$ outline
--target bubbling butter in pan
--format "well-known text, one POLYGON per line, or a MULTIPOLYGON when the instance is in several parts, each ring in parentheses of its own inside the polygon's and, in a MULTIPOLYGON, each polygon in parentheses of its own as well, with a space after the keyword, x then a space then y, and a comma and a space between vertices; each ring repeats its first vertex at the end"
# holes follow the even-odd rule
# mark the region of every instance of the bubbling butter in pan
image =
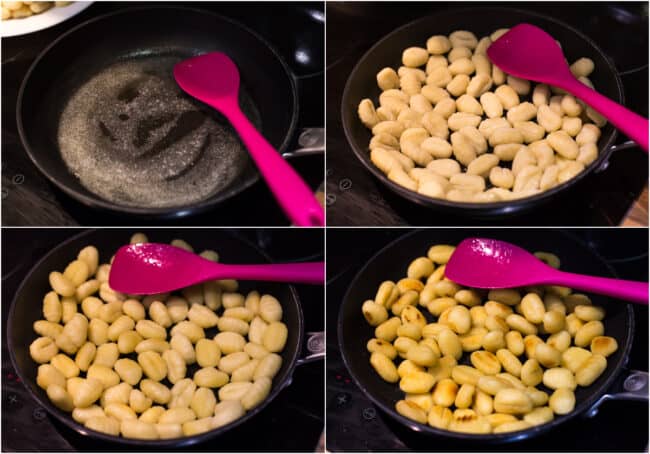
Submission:
MULTIPOLYGON (((114 64, 85 82, 69 99, 60 117, 57 138, 62 157, 69 169, 88 190, 111 202, 129 206, 160 208, 193 204, 221 191, 232 185, 250 164, 248 153, 228 121, 217 112, 182 93, 172 76, 172 67, 180 58, 169 56, 150 56, 114 64)), ((256 127, 260 127, 259 113, 243 91, 241 100, 244 110, 256 127)))

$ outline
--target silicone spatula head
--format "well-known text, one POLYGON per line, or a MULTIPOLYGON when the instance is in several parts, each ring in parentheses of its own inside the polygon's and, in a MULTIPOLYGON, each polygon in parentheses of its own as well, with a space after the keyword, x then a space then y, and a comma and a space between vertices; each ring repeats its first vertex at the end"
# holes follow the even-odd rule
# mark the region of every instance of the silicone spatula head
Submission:
POLYGON ((510 288, 530 285, 544 280, 555 271, 524 249, 506 242, 492 239, 480 238, 469 238, 462 241, 455 250, 445 268, 445 274, 451 280, 462 285, 479 288, 510 288))
POLYGON ((567 77, 573 78, 568 65, 565 60, 562 50, 553 37, 540 28, 529 24, 523 23, 512 28, 488 47, 487 54, 491 61, 508 74, 524 79, 553 84, 557 83, 567 77))
POLYGON ((175 65, 174 70, 174 77, 182 89, 192 96, 211 105, 225 99, 230 101, 237 100, 240 81, 239 72, 234 62, 226 55, 220 52, 210 52, 185 60, 175 65))

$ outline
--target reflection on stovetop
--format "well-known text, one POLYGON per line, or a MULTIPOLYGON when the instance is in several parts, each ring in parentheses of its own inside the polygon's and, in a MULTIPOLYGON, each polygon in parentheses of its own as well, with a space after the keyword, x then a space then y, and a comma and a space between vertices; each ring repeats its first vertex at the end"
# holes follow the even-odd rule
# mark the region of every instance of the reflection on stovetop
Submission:
MULTIPOLYGON (((130 6, 137 6, 137 2, 97 2, 82 13, 56 26, 31 34, 2 40, 2 212, 4 225, 167 225, 260 225, 260 219, 264 219, 263 225, 288 225, 288 221, 264 182, 260 181, 243 193, 208 212, 187 218, 163 221, 146 218, 134 218, 90 209, 65 194, 52 184, 37 170, 23 149, 17 130, 15 116, 18 91, 23 78, 36 56, 59 35, 90 18, 130 6)), ((298 2, 284 5, 259 3, 203 2, 176 2, 177 5, 208 10, 231 18, 249 27, 269 42, 289 65, 296 78, 300 103, 297 130, 288 151, 300 148, 298 141, 299 132, 306 128, 322 127, 324 123, 324 8, 322 2, 298 2)), ((314 191, 323 183, 324 155, 311 155, 291 159, 291 164, 314 191)), ((145 2, 149 7, 160 3, 170 7, 174 2, 145 2)))
MULTIPOLYGON (((33 400, 18 378, 10 360, 5 334, 9 309, 14 293, 30 268, 46 253, 61 242, 81 231, 76 229, 3 229, 2 236, 2 332, 2 451, 132 451, 123 445, 101 443, 81 436, 51 416, 33 400)), ((254 419, 211 441, 188 449, 194 451, 315 451, 324 427, 324 361, 316 361, 296 367, 291 385, 284 390, 254 419)), ((323 261, 323 232, 319 229, 297 230, 281 229, 251 229, 232 232, 249 240, 265 251, 275 261, 323 261)), ((324 326, 324 298, 322 286, 296 285, 302 303, 305 320, 305 332, 322 331, 324 326)))
MULTIPOLYGON (((638 113, 648 116, 648 2, 582 4, 570 3, 499 3, 495 2, 431 3, 327 3, 328 29, 337 31, 327 35, 327 208, 329 225, 551 225, 619 225, 648 182, 648 157, 638 147, 613 153, 606 170, 590 176, 567 193, 532 212, 505 219, 481 220, 440 213, 417 205, 395 194, 375 178, 356 158, 345 138, 340 117, 341 97, 348 76, 363 54, 379 39, 401 25, 439 10, 477 6, 504 6, 543 13, 565 22, 586 34, 614 61, 623 81, 627 106, 638 113)), ((619 135, 617 143, 627 140, 619 135)))
MULTIPOLYGON (((331 451, 396 451, 403 450, 443 452, 464 451, 538 451, 542 452, 569 451, 614 451, 618 452, 647 450, 648 436, 648 403, 627 401, 611 401, 603 404, 596 415, 590 418, 579 416, 549 432, 530 440, 502 445, 473 445, 446 438, 429 436, 414 432, 394 420, 375 406, 353 382, 342 360, 335 331, 340 304, 349 285, 364 263, 381 248, 408 232, 402 229, 329 229, 327 239, 328 280, 327 285, 327 356, 327 448, 331 451), (350 250, 356 253, 351 257, 350 250)), ((569 231, 602 256, 623 279, 648 280, 648 229, 592 229, 569 231)), ((628 365, 630 369, 648 371, 648 306, 634 305, 636 325, 635 338, 628 365)), ((544 235, 543 231, 531 230, 530 235, 544 235)))

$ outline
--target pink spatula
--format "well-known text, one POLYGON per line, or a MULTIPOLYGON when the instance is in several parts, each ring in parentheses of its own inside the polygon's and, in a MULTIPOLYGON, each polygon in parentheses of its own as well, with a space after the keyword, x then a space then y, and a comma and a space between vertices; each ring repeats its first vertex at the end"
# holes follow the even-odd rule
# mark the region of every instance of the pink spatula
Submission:
POLYGON ((190 95, 218 110, 229 120, 243 141, 266 182, 292 223, 299 226, 324 226, 324 211, 310 189, 303 180, 255 128, 240 109, 238 99, 240 80, 238 69, 232 60, 225 54, 218 52, 212 52, 188 59, 175 65, 174 70, 174 77, 181 88, 190 95))
POLYGON ((488 56, 492 62, 505 72, 517 77, 544 83, 561 88, 579 98, 604 116, 620 130, 633 140, 647 152, 648 148, 648 120, 600 94, 578 81, 572 74, 564 58, 562 50, 551 36, 541 29, 529 24, 519 24, 511 29, 490 45, 487 51, 488 56))
POLYGON ((582 275, 559 271, 547 265, 525 250, 512 244, 494 239, 470 238, 462 241, 455 250, 445 268, 445 274, 451 280, 462 285, 479 288, 510 288, 535 285, 559 285, 581 290, 620 298, 638 303, 648 304, 648 284, 646 283, 582 275))
POLYGON ((216 263, 179 248, 165 244, 153 243, 142 243, 121 247, 116 254, 112 263, 109 279, 109 286, 116 291, 129 294, 151 294, 168 292, 209 280, 220 279, 233 279, 288 282, 315 284, 322 284, 324 280, 324 263, 303 263, 248 265, 231 265, 216 263))

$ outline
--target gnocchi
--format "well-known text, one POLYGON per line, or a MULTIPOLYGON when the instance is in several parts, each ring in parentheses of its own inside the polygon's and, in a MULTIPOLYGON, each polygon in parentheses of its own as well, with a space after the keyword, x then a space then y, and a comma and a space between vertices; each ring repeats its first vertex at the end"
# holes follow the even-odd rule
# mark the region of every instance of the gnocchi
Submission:
MULTIPOLYGON (((600 130, 606 121, 591 108, 586 108, 572 96, 564 94, 553 96, 556 89, 544 84, 537 84, 506 74, 489 60, 486 51, 490 44, 508 29, 501 29, 489 36, 479 38, 469 31, 454 31, 448 36, 434 35, 427 40, 424 47, 410 47, 402 52, 402 66, 397 70, 386 66, 377 73, 376 82, 381 92, 378 101, 366 98, 358 104, 358 118, 374 134, 369 145, 371 161, 395 184, 428 197, 460 202, 496 202, 524 198, 552 188, 576 177, 597 159, 600 130), (482 182, 460 187, 451 180, 457 175, 476 175, 482 182), (425 169, 436 175, 435 179, 417 172, 425 169)), ((588 58, 580 58, 571 65, 571 72, 583 80, 594 71, 594 62, 588 58)))
POLYGON ((2 20, 19 19, 28 17, 42 13, 53 7, 65 7, 72 3, 71 1, 2 1, 2 20))
MULTIPOLYGON (((49 276, 50 290, 42 300, 42 318, 32 326, 37 334, 29 346, 30 357, 38 364, 37 384, 45 391, 53 404, 90 429, 116 436, 143 439, 179 438, 211 430, 240 418, 248 411, 260 405, 271 393, 274 378, 283 366, 282 352, 291 336, 284 321, 282 303, 274 296, 253 291, 246 295, 237 293, 238 283, 233 280, 208 282, 179 291, 180 295, 161 294, 142 297, 121 294, 108 287, 110 264, 101 264, 99 251, 93 246, 86 246, 62 272, 52 271, 49 276)), ((367 317, 380 328, 388 319, 389 304, 369 301, 367 317)), ((435 266, 429 258, 424 257, 411 269, 414 280, 427 277, 435 266)), ((414 358, 431 365, 439 359, 431 349, 422 345, 422 352, 414 358)), ((395 83, 389 70, 380 78, 387 88, 395 83)), ((204 250, 201 255, 211 260, 218 260, 218 253, 204 250)), ((181 240, 173 240, 176 246, 192 251, 192 246, 181 240)), ((130 241, 137 243, 148 241, 145 235, 135 234, 130 241)), ((422 58, 417 51, 408 53, 407 60, 422 58)), ((382 344, 376 344, 377 353, 393 365, 383 354, 382 344)), ((393 301, 394 283, 387 297, 393 301)), ((387 364, 380 359, 377 365, 380 369, 387 364)))
MULTIPOLYGON (((483 433, 502 433, 522 430, 552 421, 555 416, 570 413, 575 407, 576 388, 591 386, 607 369, 607 357, 619 349, 616 339, 605 335, 606 312, 585 296, 565 287, 531 287, 516 289, 493 289, 488 291, 461 287, 444 277, 445 266, 454 251, 454 245, 434 245, 424 254, 410 262, 404 271, 407 277, 396 282, 382 281, 376 294, 360 306, 365 318, 376 334, 366 345, 371 365, 382 380, 397 385, 405 395, 394 404, 396 412, 421 424, 452 431, 483 433), (396 316, 368 317, 369 306, 379 313, 375 306, 391 310, 396 316), (576 329, 567 329, 573 323, 576 329)), ((536 252, 535 256, 556 268, 560 268, 560 259, 550 252, 536 252)), ((268 354, 256 368, 255 377, 264 363, 271 360, 268 354)))

